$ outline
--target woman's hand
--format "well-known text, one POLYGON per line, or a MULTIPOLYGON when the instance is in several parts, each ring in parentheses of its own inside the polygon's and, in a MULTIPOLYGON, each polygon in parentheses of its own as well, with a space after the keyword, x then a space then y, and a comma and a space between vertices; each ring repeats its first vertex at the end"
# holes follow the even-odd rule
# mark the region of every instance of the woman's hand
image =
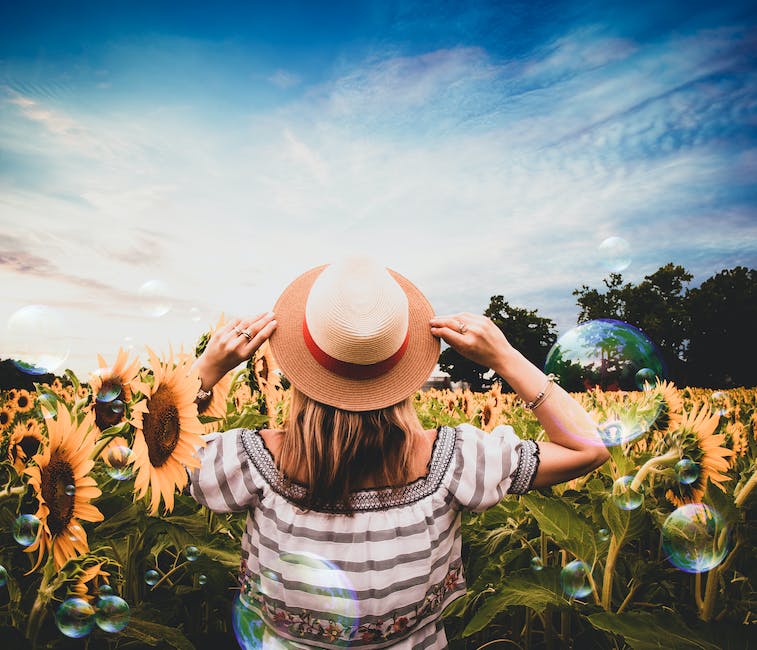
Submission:
POLYGON ((434 317, 430 322, 432 335, 440 337, 459 353, 470 360, 488 368, 495 368, 501 364, 505 358, 513 349, 500 328, 485 316, 465 312, 447 316, 434 317))
POLYGON ((277 323, 272 312, 264 312, 250 319, 236 319, 223 326, 213 334, 205 350, 195 363, 195 367, 201 380, 203 390, 210 390, 215 383, 228 372, 244 361, 252 357, 255 352, 270 336, 275 329, 277 323))

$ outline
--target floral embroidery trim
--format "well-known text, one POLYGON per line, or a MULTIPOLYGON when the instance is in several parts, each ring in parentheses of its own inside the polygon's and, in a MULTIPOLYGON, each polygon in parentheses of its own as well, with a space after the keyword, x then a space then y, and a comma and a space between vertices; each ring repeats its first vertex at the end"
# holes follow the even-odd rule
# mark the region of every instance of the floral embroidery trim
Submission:
POLYGON ((523 494, 529 491, 533 484, 540 462, 539 447, 535 440, 523 439, 519 451, 519 455, 517 468, 508 493, 513 494, 523 494))
POLYGON ((325 643, 342 647, 355 647, 393 642, 410 635, 425 619, 441 610, 447 596, 459 589, 464 589, 461 563, 455 563, 448 571, 444 579, 431 587, 422 601, 416 605, 414 611, 403 615, 389 613, 374 620, 361 622, 359 618, 336 615, 325 617, 301 608, 288 608, 281 604, 266 599, 259 586, 259 578, 249 573, 242 567, 242 582, 240 598, 243 604, 259 614, 269 628, 290 639, 325 643))
MULTIPOLYGON (((368 511, 385 510, 417 502, 429 496, 437 490, 452 459, 456 437, 456 430, 450 427, 441 426, 434 444, 427 475, 399 488, 381 488, 352 491, 349 508, 338 504, 311 508, 320 512, 339 513, 354 511, 368 511)), ((241 433, 242 442, 246 453, 261 475, 274 492, 296 504, 306 503, 307 492, 305 487, 285 480, 279 471, 261 436, 254 430, 244 429, 241 433)))

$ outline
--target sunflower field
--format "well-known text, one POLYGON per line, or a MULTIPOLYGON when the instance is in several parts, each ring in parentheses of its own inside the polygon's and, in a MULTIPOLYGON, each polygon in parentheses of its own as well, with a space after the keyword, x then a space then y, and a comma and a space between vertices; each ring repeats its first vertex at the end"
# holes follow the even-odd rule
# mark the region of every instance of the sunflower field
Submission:
MULTIPOLYGON (((197 462, 192 453, 207 431, 282 425, 287 415, 287 386, 265 348, 246 367, 224 377, 200 412, 194 400, 200 382, 190 369, 195 355, 148 353, 146 366, 122 350, 110 360, 98 357, 99 369, 84 380, 69 371, 49 384, 0 392, 0 636, 3 648, 233 648, 244 635, 233 616, 245 514, 212 514, 185 493, 186 468, 197 462)), ((680 387, 659 381, 635 392, 595 390, 573 395, 592 413, 612 459, 589 475, 554 488, 508 497, 487 512, 465 514, 463 533, 468 592, 444 611, 451 648, 663 648, 711 650, 748 648, 755 636, 755 467, 757 456, 757 389, 710 390, 680 387)), ((417 413, 426 428, 468 422, 488 431, 500 424, 511 424, 521 437, 539 439, 545 435, 536 419, 515 396, 496 387, 487 393, 433 389, 415 394, 417 413)), ((269 647, 247 639, 243 647, 269 647)))

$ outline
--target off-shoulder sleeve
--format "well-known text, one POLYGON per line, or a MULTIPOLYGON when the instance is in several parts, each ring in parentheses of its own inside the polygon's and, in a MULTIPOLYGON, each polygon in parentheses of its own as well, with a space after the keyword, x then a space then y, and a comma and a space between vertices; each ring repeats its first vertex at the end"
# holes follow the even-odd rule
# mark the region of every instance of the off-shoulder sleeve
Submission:
POLYGON ((256 504, 260 499, 262 492, 262 481, 247 452, 242 435, 244 429, 235 429, 224 432, 216 432, 203 436, 207 446, 198 450, 201 466, 196 469, 189 470, 189 490, 192 497, 201 504, 216 512, 242 511, 256 504))
POLYGON ((462 424, 457 427, 452 471, 450 475, 449 490, 456 502, 464 509, 480 512, 494 506, 507 494, 523 494, 531 488, 539 463, 539 446, 534 440, 521 440, 511 426, 499 425, 489 434, 469 424, 462 424))

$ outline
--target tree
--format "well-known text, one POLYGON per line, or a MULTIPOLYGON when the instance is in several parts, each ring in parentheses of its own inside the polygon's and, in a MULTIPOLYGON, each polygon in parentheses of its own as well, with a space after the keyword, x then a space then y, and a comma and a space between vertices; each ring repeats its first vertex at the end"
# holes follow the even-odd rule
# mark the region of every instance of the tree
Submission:
POLYGON ((659 348, 671 378, 679 384, 685 380, 685 354, 688 336, 690 317, 684 285, 694 277, 681 266, 669 263, 643 279, 638 286, 629 283, 623 284, 622 275, 614 273, 604 280, 607 291, 602 293, 585 285, 574 291, 580 311, 578 323, 600 318, 612 318, 626 322, 642 330, 659 348))
MULTIPOLYGON (((491 296, 489 307, 483 313, 502 330, 510 343, 535 365, 543 367, 546 356, 556 339, 556 324, 550 319, 538 316, 536 310, 529 310, 512 306, 500 295, 491 296)), ((510 389, 502 378, 495 374, 488 379, 484 377, 490 369, 470 361, 458 353, 451 347, 441 353, 439 363, 441 369, 450 374, 451 381, 467 381, 473 390, 483 390, 495 381, 501 381, 505 390, 510 389)))
POLYGON ((700 287, 687 292, 687 305, 691 320, 687 357, 692 385, 714 387, 757 386, 757 354, 755 350, 754 333, 757 320, 757 270, 738 266, 729 270, 724 270, 702 283, 700 287))

